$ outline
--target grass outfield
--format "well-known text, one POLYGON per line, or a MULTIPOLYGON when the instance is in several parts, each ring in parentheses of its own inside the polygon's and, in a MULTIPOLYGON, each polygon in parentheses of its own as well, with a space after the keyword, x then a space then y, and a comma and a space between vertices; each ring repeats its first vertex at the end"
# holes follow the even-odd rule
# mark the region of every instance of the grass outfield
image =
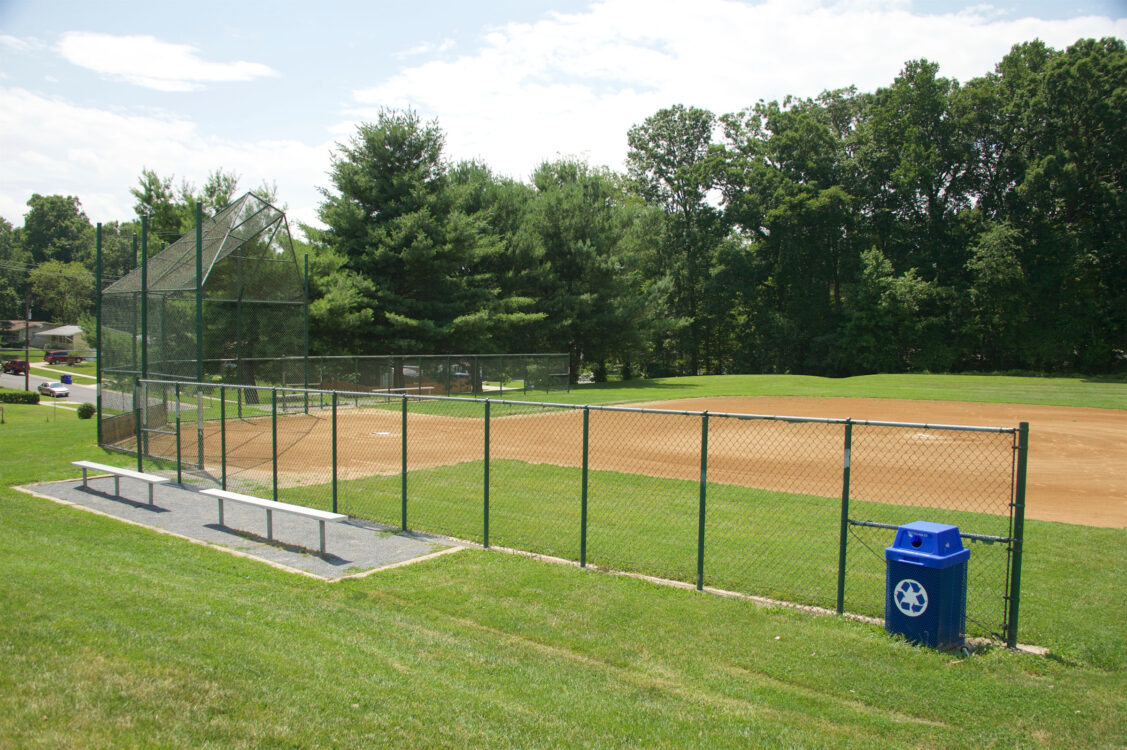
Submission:
MULTIPOLYGON (((833 609, 836 604, 840 500, 714 483, 707 487, 705 586, 833 609)), ((587 558, 590 565, 696 583, 699 483, 608 471, 590 471, 587 558)), ((490 544, 579 561, 580 557, 580 469, 508 460, 492 460, 490 466, 490 544)), ((411 472, 408 477, 408 525, 412 529, 483 542, 483 462, 473 461, 411 472)), ((891 532, 856 528, 849 544, 846 611, 883 617, 884 572, 883 548, 891 542, 891 532)), ((968 589, 969 632, 982 636, 1001 631, 1006 560, 1004 545, 975 545, 968 589)), ((338 511, 396 526, 401 522, 401 478, 397 475, 341 481, 338 486, 338 511)), ((924 509, 853 501, 850 516, 898 524, 929 517, 924 509)), ((1002 536, 1008 532, 1006 517, 944 510, 940 517, 966 532, 1002 536)), ((331 510, 331 484, 280 489, 278 499, 331 510)), ((271 486, 243 488, 262 497, 271 495, 271 486)))
MULTIPOLYGON (((1027 523, 1021 640, 1050 647, 1049 658, 991 649, 967 659, 908 646, 886 636, 878 626, 773 609, 495 553, 470 551, 329 586, 9 490, 8 485, 76 475, 68 461, 82 457, 130 466, 135 459, 94 448, 95 424, 73 418, 47 423, 43 407, 7 406, 0 437, 0 595, 6 615, 0 619, 0 746, 349 745, 461 746, 485 742, 505 746, 993 746, 1104 747, 1120 745, 1127 734, 1127 623, 1120 613, 1127 570, 1127 531, 1037 522, 1027 523)), ((499 514, 496 535, 510 534, 499 514)))
POLYGON ((1076 377, 1031 377, 1000 375, 978 375, 882 374, 837 379, 809 376, 781 375, 729 375, 665 378, 573 386, 570 392, 512 394, 512 400, 543 400, 564 403, 601 404, 719 396, 794 396, 860 398, 885 398, 1050 405, 1115 409, 1127 409, 1127 380, 1122 378, 1076 377))

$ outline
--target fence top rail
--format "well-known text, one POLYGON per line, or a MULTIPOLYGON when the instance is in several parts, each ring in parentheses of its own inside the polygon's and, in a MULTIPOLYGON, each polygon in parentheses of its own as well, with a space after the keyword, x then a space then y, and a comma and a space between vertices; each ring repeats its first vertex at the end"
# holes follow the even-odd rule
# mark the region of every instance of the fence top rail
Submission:
MULTIPOLYGON (((828 424, 954 431, 1007 434, 1016 434, 1020 428, 1013 427, 959 425, 831 418, 684 410, 673 410, 639 407, 561 403, 555 402, 504 400, 394 392, 387 390, 363 391, 346 391, 323 389, 306 389, 290 386, 264 386, 237 384, 203 383, 201 387, 267 391, 278 390, 301 394, 332 394, 352 398, 369 398, 378 397, 420 401, 446 401, 460 403, 489 403, 512 406, 524 406, 557 409, 657 414, 702 417, 706 415, 710 418, 828 424)), ((139 382, 157 385, 182 385, 192 381, 147 379, 139 382)))

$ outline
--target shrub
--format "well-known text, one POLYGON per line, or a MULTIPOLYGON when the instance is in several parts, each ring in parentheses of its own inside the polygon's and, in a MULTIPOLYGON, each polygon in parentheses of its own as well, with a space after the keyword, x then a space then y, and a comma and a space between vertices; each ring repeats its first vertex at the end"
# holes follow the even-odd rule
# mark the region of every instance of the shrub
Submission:
POLYGON ((87 402, 80 405, 77 410, 78 419, 90 419, 96 414, 96 407, 92 404, 87 402))
POLYGON ((0 403, 23 404, 36 404, 40 401, 38 392, 32 391, 30 392, 12 389, 0 388, 0 403))

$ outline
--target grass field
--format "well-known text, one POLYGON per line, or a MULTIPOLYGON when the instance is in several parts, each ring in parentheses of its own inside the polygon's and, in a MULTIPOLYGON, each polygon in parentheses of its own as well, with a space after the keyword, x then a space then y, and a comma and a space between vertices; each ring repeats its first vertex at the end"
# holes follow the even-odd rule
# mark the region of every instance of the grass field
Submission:
MULTIPOLYGON (((130 466, 134 458, 96 450, 93 421, 44 422, 41 407, 8 406, 0 437, 0 598, 7 614, 0 621, 0 746, 360 746, 457 747, 487 743, 500 746, 1115 747, 1127 737, 1127 623, 1121 603, 1127 571, 1127 531, 1033 522, 1027 526, 1021 640, 1051 648, 1047 658, 989 648, 967 658, 907 646, 876 626, 755 605, 497 553, 471 551, 330 586, 18 493, 10 485, 74 476, 68 461, 81 456, 130 466)), ((1125 385, 1031 378, 1034 402, 1121 408, 1125 385)), ((659 398, 716 395, 695 382, 659 398)), ((635 389, 589 390, 649 401, 635 389)), ((933 392, 939 385, 926 378, 915 393, 933 392)), ((497 467, 501 477, 516 477, 515 467, 497 467)))

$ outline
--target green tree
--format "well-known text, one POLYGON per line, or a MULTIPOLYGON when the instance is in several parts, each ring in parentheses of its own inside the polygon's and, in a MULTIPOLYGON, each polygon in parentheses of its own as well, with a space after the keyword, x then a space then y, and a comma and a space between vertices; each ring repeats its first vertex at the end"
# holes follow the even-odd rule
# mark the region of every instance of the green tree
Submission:
POLYGON ((27 203, 29 210, 25 217, 22 232, 23 249, 29 254, 31 263, 37 265, 53 259, 62 263, 79 262, 92 264, 94 251, 94 231, 81 206, 79 199, 75 196, 48 195, 33 194, 27 203))
POLYGON ((524 225, 535 249, 535 265, 539 270, 536 310, 546 316, 541 326, 548 350, 569 352, 572 377, 576 377, 585 364, 604 376, 608 360, 629 361, 640 348, 642 306, 625 248, 626 234, 634 216, 627 204, 627 197, 608 171, 594 169, 581 161, 565 160, 541 164, 532 178, 537 192, 524 225))
MULTIPOLYGON (((442 155, 444 136, 435 122, 423 123, 415 113, 383 110, 375 123, 363 123, 354 137, 335 155, 330 177, 337 192, 326 191, 319 215, 328 228, 319 238, 333 251, 330 266, 339 261, 335 274, 356 292, 336 295, 337 303, 347 301, 349 318, 364 325, 346 334, 352 351, 368 353, 449 352, 470 347, 486 352, 493 344, 493 333, 534 320, 517 298, 503 298, 489 271, 489 261, 497 252, 494 238, 482 232, 481 219, 456 208, 442 155)), ((344 288, 330 278, 324 287, 344 288)))
POLYGON ((628 170, 639 194, 652 204, 663 208, 668 218, 668 225, 659 254, 661 276, 668 279, 669 308, 687 323, 679 341, 671 342, 676 351, 668 353, 666 341, 656 342, 657 356, 694 375, 701 368, 702 350, 712 338, 707 321, 700 313, 703 306, 703 293, 714 250, 724 232, 719 213, 706 199, 714 184, 714 163, 710 156, 716 116, 704 109, 676 105, 659 111, 628 131, 628 170))
POLYGON ((967 267, 972 279, 968 295, 971 312, 968 332, 976 343, 976 353, 985 369, 1005 370, 1019 366, 1018 352, 1020 348, 1031 302, 1024 272, 1020 263, 1021 235, 1011 226, 1004 223, 992 226, 980 235, 972 247, 967 267))
POLYGON ((75 262, 66 263, 56 260, 50 260, 37 265, 29 274, 30 288, 34 307, 38 308, 46 318, 61 324, 76 324, 80 316, 93 308, 94 290, 94 277, 83 264, 75 262))
POLYGON ((0 320, 5 320, 22 318, 25 313, 24 303, 26 288, 26 279, 29 256, 22 248, 18 230, 14 229, 11 223, 0 217, 0 320))

